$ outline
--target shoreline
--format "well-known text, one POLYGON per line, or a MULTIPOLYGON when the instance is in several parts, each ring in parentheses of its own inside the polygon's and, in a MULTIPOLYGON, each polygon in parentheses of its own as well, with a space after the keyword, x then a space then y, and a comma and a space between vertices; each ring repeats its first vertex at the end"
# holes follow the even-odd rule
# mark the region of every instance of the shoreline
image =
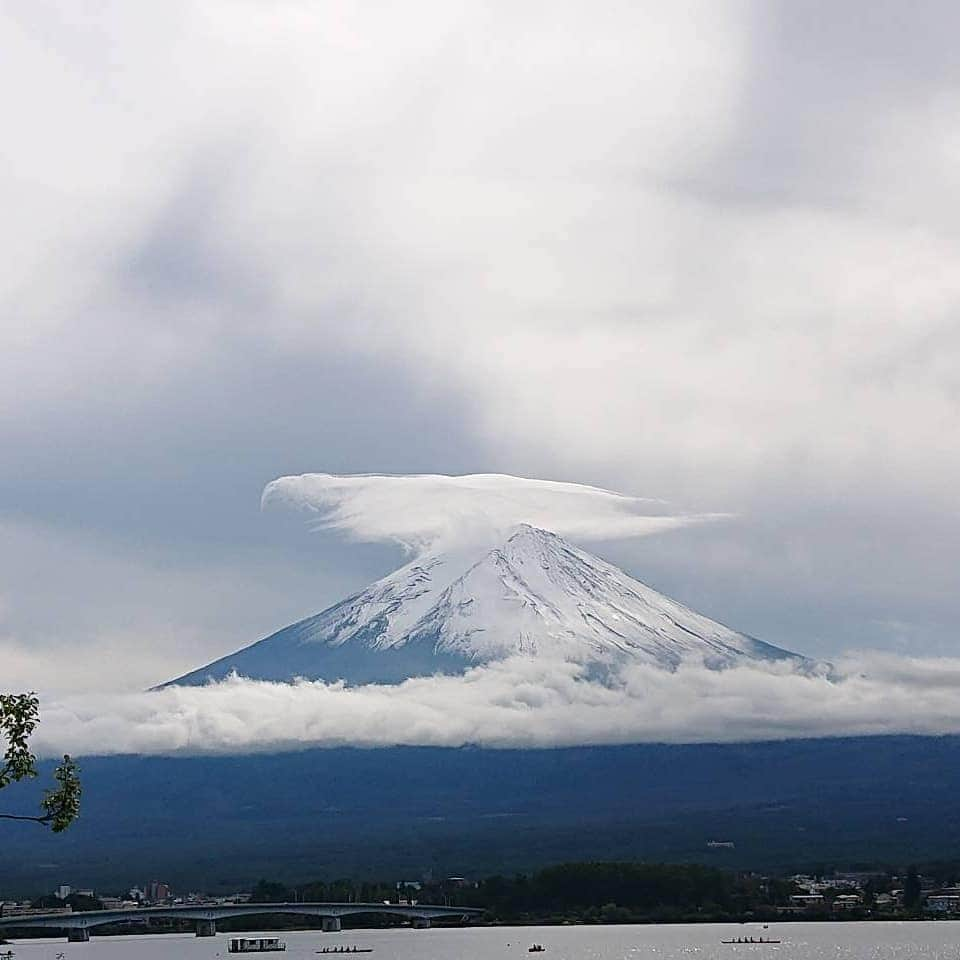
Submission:
MULTIPOLYGON (((857 916, 844 915, 792 916, 731 918, 711 917, 640 918, 606 922, 545 917, 464 924, 436 924, 431 928, 438 930, 553 928, 585 927, 598 928, 637 926, 757 926, 766 927, 779 924, 921 923, 960 922, 960 915, 925 916, 869 915, 857 916)), ((240 928, 230 924, 218 925, 217 935, 232 935, 250 932, 287 933, 318 933, 325 937, 372 931, 385 932, 412 929, 408 924, 344 927, 335 933, 326 932, 318 925, 272 923, 268 925, 247 924, 240 928)), ((130 936, 181 936, 194 933, 194 927, 184 921, 175 925, 104 925, 91 935, 97 938, 106 938, 130 936)), ((59 939, 59 935, 51 936, 48 929, 41 932, 23 928, 23 934, 18 935, 14 927, 12 933, 0 938, 0 945, 37 940, 59 939)))

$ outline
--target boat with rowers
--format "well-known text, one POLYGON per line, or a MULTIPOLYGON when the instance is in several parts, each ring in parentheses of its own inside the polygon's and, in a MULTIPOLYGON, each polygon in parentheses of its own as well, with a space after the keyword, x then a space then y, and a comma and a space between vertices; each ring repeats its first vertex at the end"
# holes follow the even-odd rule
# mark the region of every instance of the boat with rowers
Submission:
POLYGON ((373 952, 373 948, 365 948, 354 946, 337 946, 333 947, 325 947, 314 952, 318 954, 345 954, 368 953, 373 952))
POLYGON ((748 937, 735 938, 722 940, 721 943, 726 944, 762 945, 773 944, 780 944, 782 940, 776 939, 767 939, 762 937, 758 938, 748 937))

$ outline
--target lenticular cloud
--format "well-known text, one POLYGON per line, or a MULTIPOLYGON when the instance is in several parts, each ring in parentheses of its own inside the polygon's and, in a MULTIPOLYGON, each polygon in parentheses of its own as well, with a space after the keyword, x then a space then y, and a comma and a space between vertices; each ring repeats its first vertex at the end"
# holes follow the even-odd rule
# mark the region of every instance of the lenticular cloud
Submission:
POLYGON ((282 503, 309 511, 320 527, 336 530, 362 541, 395 541, 414 551, 447 547, 460 542, 501 535, 522 522, 573 538, 612 539, 642 536, 713 518, 717 515, 676 514, 663 501, 634 497, 587 485, 487 474, 456 476, 434 475, 334 475, 321 473, 281 477, 268 484, 261 497, 264 508, 282 503))

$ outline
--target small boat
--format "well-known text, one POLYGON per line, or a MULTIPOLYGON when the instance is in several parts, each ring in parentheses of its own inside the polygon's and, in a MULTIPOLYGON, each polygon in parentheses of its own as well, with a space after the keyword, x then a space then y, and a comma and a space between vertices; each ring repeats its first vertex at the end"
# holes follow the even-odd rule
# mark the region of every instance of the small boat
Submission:
POLYGON ((278 938, 273 937, 251 938, 236 937, 229 940, 228 953, 277 952, 286 950, 286 943, 278 938))
POLYGON ((373 948, 365 948, 354 946, 338 946, 334 947, 325 947, 314 952, 318 954, 345 954, 368 953, 373 952, 373 948))
POLYGON ((727 939, 721 941, 721 943, 726 944, 758 945, 775 944, 780 944, 782 940, 776 939, 767 939, 762 937, 758 938, 744 937, 727 939))
POLYGON ((537 952, 545 952, 545 947, 541 944, 535 943, 528 948, 528 952, 534 953, 537 952))

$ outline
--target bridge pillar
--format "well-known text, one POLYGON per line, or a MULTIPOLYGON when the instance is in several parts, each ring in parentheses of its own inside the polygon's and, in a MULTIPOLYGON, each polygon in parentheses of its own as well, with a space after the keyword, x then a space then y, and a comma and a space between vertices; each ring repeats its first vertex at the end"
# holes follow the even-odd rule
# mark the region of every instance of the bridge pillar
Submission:
POLYGON ((197 921, 196 928, 196 937, 212 937, 216 935, 216 921, 212 919, 201 919, 197 921))
POLYGON ((341 929, 341 921, 340 917, 322 917, 322 932, 339 932, 341 929))
POLYGON ((411 924, 413 929, 429 929, 431 926, 431 921, 429 917, 418 917, 414 916, 411 924))
POLYGON ((88 928, 84 927, 67 928, 67 941, 73 943, 88 942, 90 939, 90 933, 88 928))

